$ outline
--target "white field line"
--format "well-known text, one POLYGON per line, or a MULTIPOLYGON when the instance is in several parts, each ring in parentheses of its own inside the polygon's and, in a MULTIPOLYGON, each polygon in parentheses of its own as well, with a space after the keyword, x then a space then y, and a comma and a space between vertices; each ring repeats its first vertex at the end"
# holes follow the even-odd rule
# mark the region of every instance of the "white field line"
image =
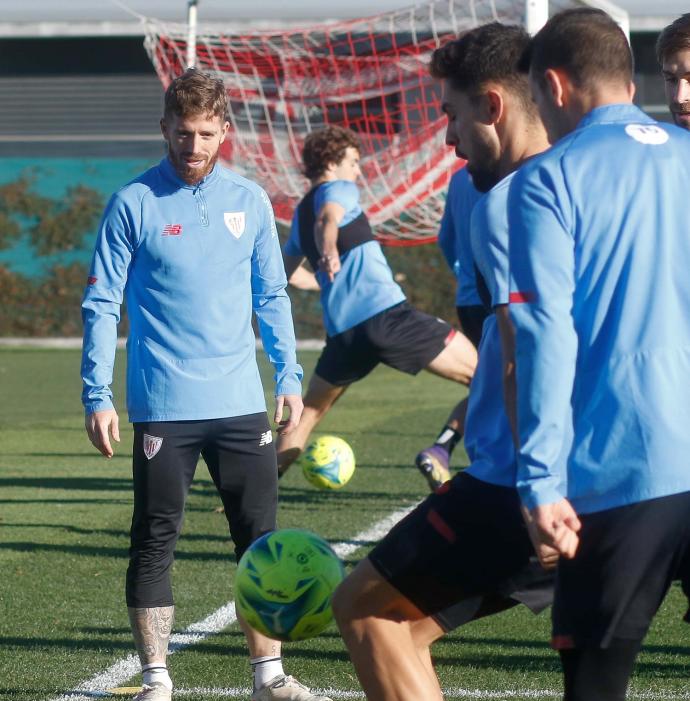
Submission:
MULTIPOLYGON (((557 700, 562 698, 562 691, 557 690, 527 689, 488 690, 457 688, 447 688, 443 690, 445 699, 476 699, 500 701, 505 701, 509 699, 552 699, 557 700)), ((173 692, 173 698, 181 698, 189 696, 200 697, 207 699, 247 699, 252 690, 248 687, 215 688, 209 687, 195 687, 193 688, 176 688, 173 692)), ((630 691, 626 697, 629 701, 687 701, 690 697, 690 693, 680 692, 645 691, 635 692, 630 691)), ((312 689, 316 693, 325 695, 334 699, 366 699, 364 693, 360 691, 337 689, 330 687, 321 689, 312 689)), ((86 694, 68 696, 73 701, 77 699, 88 699, 112 697, 108 692, 100 691, 94 691, 86 694)))
MULTIPOLYGON (((102 672, 79 684, 74 689, 54 698, 50 701, 81 701, 100 696, 104 690, 120 686, 140 672, 140 664, 137 656, 133 654, 116 662, 102 672)), ((183 632, 173 634, 170 640, 169 655, 202 641, 212 635, 218 633, 237 621, 234 602, 230 601, 202 620, 191 625, 183 632)), ((337 543, 333 547, 337 555, 342 559, 347 557, 368 543, 378 541, 389 531, 391 527, 412 510, 413 506, 408 506, 392 513, 351 539, 337 543)), ((238 696, 247 695, 245 690, 234 689, 238 696)))

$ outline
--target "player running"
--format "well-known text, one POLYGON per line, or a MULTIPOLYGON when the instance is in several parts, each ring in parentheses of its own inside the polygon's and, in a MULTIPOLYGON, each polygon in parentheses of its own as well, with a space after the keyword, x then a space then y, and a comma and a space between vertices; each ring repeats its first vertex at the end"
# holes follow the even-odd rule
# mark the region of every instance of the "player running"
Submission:
MULTIPOLYGON (((276 371, 276 422, 281 422, 284 407, 289 409, 290 418, 281 424, 279 433, 292 433, 301 415, 301 368, 296 362, 294 333, 282 259, 270 202, 263 189, 217 164, 219 148, 228 131, 226 92, 222 81, 190 69, 168 86, 161 126, 169 155, 113 196, 104 214, 83 302, 84 340, 82 371, 87 432, 93 444, 107 457, 114 455, 110 438, 119 441, 118 420, 110 391, 121 302, 126 296, 129 319, 127 401, 129 417, 134 425, 133 466, 134 506, 125 598, 143 673, 143 688, 135 701, 169 701, 173 690, 165 659, 175 611, 170 579, 174 548, 182 525, 184 506, 200 454, 204 458, 223 504, 238 560, 253 540, 276 527, 277 485, 276 457, 256 360, 251 318, 256 315, 264 344, 276 371)), ((283 673, 280 643, 255 632, 240 619, 249 647, 254 676, 253 700, 327 701, 283 673)))
POLYGON ((690 13, 686 13, 662 30, 657 40, 656 47, 657 58, 661 67, 665 85, 665 92, 671 114, 676 125, 686 129, 690 130, 690 13))
POLYGON ((528 58, 530 85, 554 147, 521 168, 514 178, 509 199, 511 293, 510 311, 516 330, 517 417, 519 430, 518 487, 523 505, 530 510, 539 541, 561 552, 553 611, 553 645, 561 652, 567 701, 622 701, 641 642, 673 579, 681 579, 687 595, 690 591, 690 404, 686 395, 690 380, 690 244, 687 215, 688 184, 690 180, 690 133, 673 125, 657 123, 631 103, 634 90, 631 51, 624 33, 607 14, 590 8, 565 11, 554 16, 534 38, 528 58), (562 448, 566 439, 571 447, 565 460, 562 448))
MULTIPOLYGON (((446 140, 467 163, 476 186, 487 193, 474 207, 471 221, 472 253, 489 293, 494 312, 484 323, 477 368, 469 398, 465 444, 473 463, 423 502, 382 540, 341 585, 334 597, 335 616, 367 698, 403 701, 438 701, 443 696, 431 662, 429 645, 454 625, 505 610, 522 602, 537 612, 551 602, 552 576, 539 565, 523 520, 515 484, 516 466, 512 435, 504 407, 502 381, 504 362, 509 368, 511 335, 507 314, 508 292, 508 252, 507 197, 513 170, 548 146, 547 138, 531 98, 526 77, 518 72, 518 62, 530 39, 521 27, 492 23, 473 30, 433 53, 431 74, 443 81, 443 107, 448 119, 446 140)), ((544 548, 541 553, 545 565, 554 565, 553 552, 544 548)))
POLYGON ((468 384, 476 366, 476 351, 468 339, 444 321, 417 310, 407 303, 404 293, 397 283, 359 203, 359 191, 355 182, 360 175, 358 142, 354 132, 334 125, 312 133, 305 140, 303 155, 305 171, 312 187, 296 209, 289 238, 284 247, 284 260, 288 280, 306 257, 320 284, 324 323, 327 335, 326 345, 318 361, 304 400, 304 412, 297 430, 278 436, 277 447, 279 469, 282 475, 301 453, 312 431, 350 384, 365 377, 381 362, 409 374, 416 374, 423 369, 456 382, 468 384))

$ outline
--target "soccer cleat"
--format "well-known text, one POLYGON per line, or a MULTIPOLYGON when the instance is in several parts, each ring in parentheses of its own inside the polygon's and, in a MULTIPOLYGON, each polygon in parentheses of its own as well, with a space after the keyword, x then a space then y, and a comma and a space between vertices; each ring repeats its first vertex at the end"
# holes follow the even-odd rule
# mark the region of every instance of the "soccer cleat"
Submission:
POLYGON ((298 682, 294 677, 287 675, 279 675, 271 680, 264 686, 255 692, 251 697, 251 701, 332 701, 330 698, 312 693, 309 688, 298 682))
POLYGON ((415 464, 427 481, 431 490, 434 491, 444 483, 452 478, 448 467, 449 461, 449 456, 447 451, 439 445, 434 445, 421 451, 415 458, 415 464))
POLYGON ((151 684, 144 684, 141 691, 133 697, 133 701, 171 701, 172 690, 163 684, 158 682, 154 682, 151 684))

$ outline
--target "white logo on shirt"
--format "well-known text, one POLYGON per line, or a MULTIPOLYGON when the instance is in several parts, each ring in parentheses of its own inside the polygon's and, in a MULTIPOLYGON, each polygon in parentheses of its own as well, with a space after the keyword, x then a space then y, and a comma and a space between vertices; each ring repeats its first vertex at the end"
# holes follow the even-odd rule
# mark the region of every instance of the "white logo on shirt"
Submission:
POLYGON ((261 447, 272 443, 273 439, 271 429, 261 434, 259 443, 259 447, 261 447))
POLYGON ((626 133, 638 142, 648 145, 660 145, 666 143, 669 138, 668 133, 663 129, 655 125, 630 124, 625 127, 626 133))
POLYGON ((145 433, 143 443, 143 449, 146 456, 149 461, 159 452, 163 442, 163 438, 150 435, 145 433))
POLYGON ((240 212, 224 212, 224 222, 229 231, 238 239, 245 232, 245 211, 240 212))

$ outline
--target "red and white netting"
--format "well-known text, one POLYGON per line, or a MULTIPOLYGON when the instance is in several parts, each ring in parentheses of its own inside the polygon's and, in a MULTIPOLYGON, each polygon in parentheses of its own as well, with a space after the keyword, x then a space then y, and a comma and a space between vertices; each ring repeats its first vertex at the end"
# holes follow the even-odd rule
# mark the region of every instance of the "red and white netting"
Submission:
MULTIPOLYGON (((432 50, 473 27, 492 20, 522 23, 525 5, 522 0, 435 0, 409 8, 356 20, 281 31, 247 30, 242 33, 226 33, 200 25, 197 33, 196 66, 223 79, 229 95, 231 132, 221 155, 232 168, 263 185, 271 197, 278 221, 289 223, 296 204, 309 187, 301 172, 301 150, 304 138, 311 131, 327 125, 342 125, 356 131, 362 144, 362 205, 379 239, 392 244, 424 243, 436 237, 447 185, 452 172, 460 166, 452 150, 444 145, 444 117, 440 108, 440 90, 427 71, 432 50)), ((187 26, 163 25, 150 20, 145 45, 164 87, 186 66, 187 26)))

